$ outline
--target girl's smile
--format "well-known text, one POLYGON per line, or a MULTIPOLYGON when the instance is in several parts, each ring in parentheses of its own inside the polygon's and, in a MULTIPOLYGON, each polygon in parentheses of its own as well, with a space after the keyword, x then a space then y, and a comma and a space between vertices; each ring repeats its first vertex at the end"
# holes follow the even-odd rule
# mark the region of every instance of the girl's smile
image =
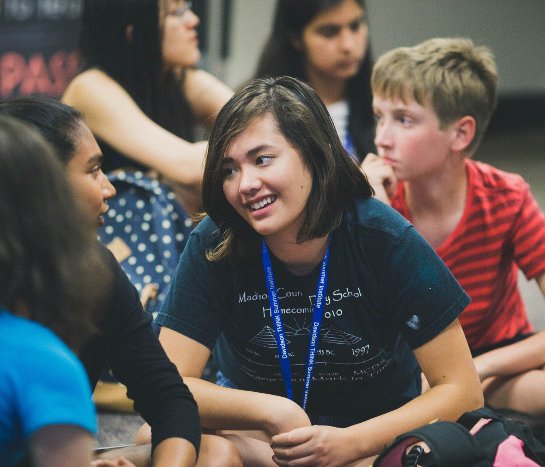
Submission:
POLYGON ((268 114, 254 120, 240 134, 233 138, 228 146, 223 160, 224 174, 223 188, 227 200, 242 218, 246 220, 257 233, 265 237, 282 233, 288 233, 288 238, 295 239, 302 223, 307 201, 312 185, 312 177, 304 162, 299 150, 292 146, 280 132, 273 116, 268 114))
POLYGON ((256 211, 261 210, 269 206, 276 201, 277 197, 272 195, 264 198, 255 202, 249 203, 249 206, 251 210, 255 212, 256 211))

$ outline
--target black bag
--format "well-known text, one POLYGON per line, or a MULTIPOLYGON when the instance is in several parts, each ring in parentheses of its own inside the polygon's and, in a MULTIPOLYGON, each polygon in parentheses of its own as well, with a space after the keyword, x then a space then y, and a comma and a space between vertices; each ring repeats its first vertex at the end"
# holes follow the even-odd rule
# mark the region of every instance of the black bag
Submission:
POLYGON ((533 436, 531 429, 523 423, 499 416, 487 407, 463 414, 457 422, 436 422, 411 431, 397 437, 391 445, 385 448, 373 464, 374 467, 411 467, 416 466, 431 467, 532 467, 545 465, 545 446, 533 436), (406 454, 407 447, 421 441, 425 442, 429 448, 429 453, 419 446, 414 447, 406 454))

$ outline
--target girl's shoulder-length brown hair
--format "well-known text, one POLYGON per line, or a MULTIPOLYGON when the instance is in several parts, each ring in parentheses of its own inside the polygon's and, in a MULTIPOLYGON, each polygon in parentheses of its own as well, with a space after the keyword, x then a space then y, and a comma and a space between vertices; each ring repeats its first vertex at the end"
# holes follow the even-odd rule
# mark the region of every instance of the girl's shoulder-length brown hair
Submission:
POLYGON ((276 78, 254 79, 237 91, 221 110, 213 127, 209 141, 203 180, 203 205, 206 212, 218 226, 222 235, 222 240, 217 248, 207 253, 210 260, 217 260, 235 254, 244 256, 253 251, 259 240, 258 235, 237 213, 225 197, 223 190, 223 159, 227 148, 233 139, 247 128, 252 121, 269 114, 274 117, 279 130, 289 143, 299 150, 312 176, 312 187, 305 209, 305 218, 297 240, 301 242, 326 235, 339 225, 344 209, 355 197, 366 198, 372 196, 373 191, 365 176, 343 148, 326 107, 310 86, 295 78, 285 76, 276 78))

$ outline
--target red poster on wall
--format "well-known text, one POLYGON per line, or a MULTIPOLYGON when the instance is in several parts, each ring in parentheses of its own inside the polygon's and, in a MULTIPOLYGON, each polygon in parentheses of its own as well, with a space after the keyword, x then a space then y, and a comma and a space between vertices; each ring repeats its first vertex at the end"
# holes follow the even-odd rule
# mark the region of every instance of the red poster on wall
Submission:
POLYGON ((59 97, 77 71, 78 63, 78 43, 83 0, 0 0, 1 15, 0 20, 0 98, 39 93, 59 97))

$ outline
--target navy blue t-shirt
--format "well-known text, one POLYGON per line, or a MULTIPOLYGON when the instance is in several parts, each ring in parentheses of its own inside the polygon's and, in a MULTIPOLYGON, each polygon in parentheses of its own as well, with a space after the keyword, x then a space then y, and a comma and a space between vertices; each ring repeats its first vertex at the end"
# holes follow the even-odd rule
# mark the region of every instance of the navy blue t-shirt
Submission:
MULTIPOLYGON (((417 396, 420 390, 420 371, 411 349, 418 348, 438 335, 461 313, 470 300, 441 260, 429 245, 403 217, 382 202, 372 199, 356 201, 344 214, 340 226, 333 232, 324 313, 307 413, 363 420, 391 411, 417 396)), ((193 232, 182 255, 167 298, 157 318, 157 323, 175 330, 213 349, 218 368, 239 388, 285 396, 260 251, 251 258, 209 262, 204 253, 218 244, 220 234, 211 219, 205 218, 193 232)), ((272 262, 290 358, 295 402, 301 401, 313 308, 320 265, 307 275, 297 276, 291 273, 271 254, 272 262)))

